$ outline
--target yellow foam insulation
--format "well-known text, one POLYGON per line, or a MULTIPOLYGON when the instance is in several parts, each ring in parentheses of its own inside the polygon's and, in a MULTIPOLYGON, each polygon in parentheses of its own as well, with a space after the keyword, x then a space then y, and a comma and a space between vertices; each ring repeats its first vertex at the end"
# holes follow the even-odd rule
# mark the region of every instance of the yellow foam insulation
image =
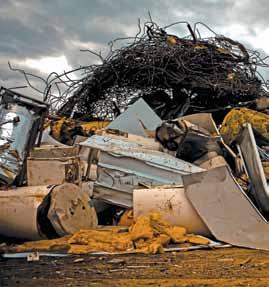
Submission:
POLYGON ((153 254, 163 252, 163 248, 167 246, 170 243, 184 244, 188 243, 197 244, 209 244, 209 240, 205 238, 190 234, 187 234, 185 228, 177 226, 172 226, 162 219, 159 213, 151 213, 146 216, 141 216, 136 219, 129 228, 124 230, 119 227, 111 227, 104 230, 100 229, 93 229, 81 230, 72 235, 58 239, 29 242, 13 247, 9 252, 43 251, 66 251, 72 254, 83 254, 100 251, 107 252, 123 252, 138 253, 153 254))
POLYGON ((118 226, 130 226, 133 222, 133 210, 131 209, 127 209, 123 214, 121 217, 119 223, 118 221, 118 226))
POLYGON ((221 127, 220 132, 224 140, 228 144, 230 144, 237 139, 241 132, 244 123, 250 123, 255 130, 261 134, 267 139, 269 140, 269 115, 249 109, 245 108, 234 108, 225 117, 221 127))
POLYGON ((52 137, 59 141, 61 141, 63 137, 70 137, 74 136, 74 133, 83 136, 87 137, 93 134, 97 131, 102 129, 109 125, 110 121, 97 121, 84 122, 79 120, 67 118, 65 117, 61 117, 56 120, 52 120, 48 122, 44 125, 44 128, 48 126, 50 126, 51 130, 51 133, 52 137))

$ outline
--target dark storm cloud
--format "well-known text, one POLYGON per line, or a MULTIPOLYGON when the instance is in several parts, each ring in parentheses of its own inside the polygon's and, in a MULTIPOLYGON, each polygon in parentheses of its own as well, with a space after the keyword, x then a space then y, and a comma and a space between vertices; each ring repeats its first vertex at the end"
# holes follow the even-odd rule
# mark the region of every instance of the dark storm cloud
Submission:
MULTIPOLYGON (((125 0, 79 0, 75 1, 67 0, 0 0, 0 83, 16 83, 17 75, 11 74, 6 63, 9 60, 16 64, 28 58, 37 59, 43 57, 65 55, 70 65, 74 67, 91 63, 97 59, 86 53, 80 53, 79 49, 88 47, 99 50, 105 48, 107 42, 115 38, 134 35, 137 30, 137 18, 140 17, 142 22, 148 19, 148 11, 150 11, 154 21, 163 26, 176 21, 188 21, 192 24, 199 21, 205 22, 218 33, 226 33, 250 47, 255 47, 254 41, 261 31, 265 30, 268 25, 268 19, 269 5, 266 0, 251 1, 247 0, 172 0, 168 1, 154 0, 139 0, 135 1, 125 0)), ((173 26, 171 30, 182 35, 187 28, 183 25, 173 26)), ((266 52, 266 47, 260 47, 266 52)))

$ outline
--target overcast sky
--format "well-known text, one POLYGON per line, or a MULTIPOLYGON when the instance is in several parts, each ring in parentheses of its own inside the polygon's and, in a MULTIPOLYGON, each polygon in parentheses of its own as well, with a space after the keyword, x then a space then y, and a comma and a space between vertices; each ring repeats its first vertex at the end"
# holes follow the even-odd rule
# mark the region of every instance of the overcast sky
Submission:
MULTIPOLYGON (((259 49, 269 56, 269 0, 168 0, 71 0, 0 0, 0 85, 12 87, 24 84, 22 77, 19 73, 11 72, 6 62, 10 61, 13 66, 24 69, 44 77, 52 71, 60 72, 92 63, 97 60, 88 54, 78 50, 88 48, 98 51, 104 49, 109 41, 118 37, 132 36, 136 34, 138 17, 142 22, 148 19, 148 10, 152 17, 161 27, 176 21, 187 21, 192 24, 199 21, 204 22, 219 34, 223 34, 243 43, 249 48, 259 49)), ((182 27, 176 26, 173 32, 183 36, 182 27)))

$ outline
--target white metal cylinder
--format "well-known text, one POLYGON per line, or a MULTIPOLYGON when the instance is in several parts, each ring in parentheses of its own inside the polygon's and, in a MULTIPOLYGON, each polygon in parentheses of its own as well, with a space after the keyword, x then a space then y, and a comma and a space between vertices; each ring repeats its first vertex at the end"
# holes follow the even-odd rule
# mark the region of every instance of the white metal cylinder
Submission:
POLYGON ((40 233, 38 229, 37 220, 37 211, 38 207, 41 203, 46 195, 50 192, 52 186, 28 186, 26 187, 21 187, 14 189, 0 191, 0 234, 5 236, 19 238, 27 239, 36 240, 44 238, 40 233))
POLYGON ((179 187, 173 188, 171 187, 167 188, 163 188, 143 189, 134 190, 133 198, 133 202, 134 218, 137 218, 138 216, 147 214, 154 211, 159 212, 164 220, 173 225, 186 227, 188 233, 194 233, 200 235, 209 236, 211 235, 209 230, 196 211, 186 196, 185 192, 183 187, 179 187))

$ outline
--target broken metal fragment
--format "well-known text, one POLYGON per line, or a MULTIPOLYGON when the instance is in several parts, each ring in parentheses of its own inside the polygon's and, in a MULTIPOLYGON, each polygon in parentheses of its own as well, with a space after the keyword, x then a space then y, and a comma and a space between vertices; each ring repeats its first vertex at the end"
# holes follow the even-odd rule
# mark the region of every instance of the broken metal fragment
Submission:
POLYGON ((199 215, 208 227, 211 232, 218 240, 237 246, 259 249, 269 250, 269 224, 241 188, 232 175, 228 167, 223 166, 203 172, 187 175, 183 177, 184 185, 187 196, 199 215))
POLYGON ((116 118, 113 122, 109 124, 107 128, 110 129, 118 130, 132 134, 143 136, 147 136, 147 130, 151 131, 155 130, 157 126, 161 124, 161 120, 153 110, 149 106, 143 99, 140 99, 133 104, 124 112, 116 118))

